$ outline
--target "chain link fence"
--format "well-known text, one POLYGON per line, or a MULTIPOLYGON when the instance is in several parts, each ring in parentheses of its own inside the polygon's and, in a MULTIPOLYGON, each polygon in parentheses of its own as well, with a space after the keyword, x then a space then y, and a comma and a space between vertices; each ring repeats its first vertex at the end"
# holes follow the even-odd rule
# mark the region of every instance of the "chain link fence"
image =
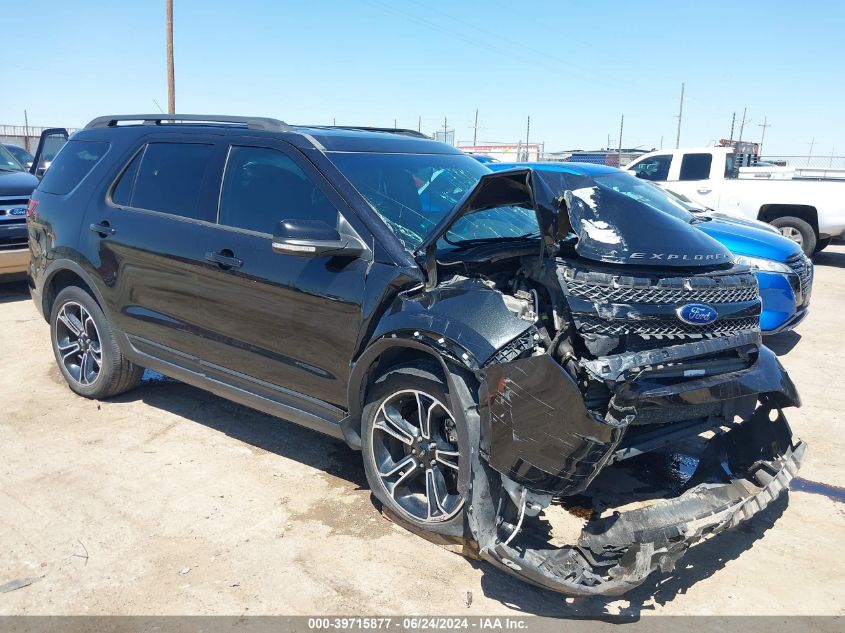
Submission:
POLYGON ((766 155, 760 157, 758 161, 771 163, 779 166, 794 167, 824 168, 845 169, 845 156, 841 155, 806 155, 802 156, 766 155))
MULTIPOLYGON (((30 153, 34 154, 38 145, 41 133, 48 128, 44 127, 30 126, 6 125, 0 125, 0 143, 16 145, 25 149, 30 153)), ((76 128, 67 128, 69 133, 76 131, 76 128)))

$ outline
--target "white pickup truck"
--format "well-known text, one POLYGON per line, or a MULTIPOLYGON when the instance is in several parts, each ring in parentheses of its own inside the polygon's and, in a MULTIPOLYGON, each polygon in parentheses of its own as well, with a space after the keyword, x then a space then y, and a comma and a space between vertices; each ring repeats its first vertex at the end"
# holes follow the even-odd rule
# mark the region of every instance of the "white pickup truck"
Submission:
POLYGON ((761 167, 736 167, 742 157, 729 147, 706 147, 655 151, 639 157, 624 168, 642 179, 650 180, 703 206, 730 213, 767 222, 779 228, 782 234, 799 243, 806 254, 810 255, 825 248, 834 237, 845 237, 845 181, 817 180, 793 178, 784 169, 761 167))

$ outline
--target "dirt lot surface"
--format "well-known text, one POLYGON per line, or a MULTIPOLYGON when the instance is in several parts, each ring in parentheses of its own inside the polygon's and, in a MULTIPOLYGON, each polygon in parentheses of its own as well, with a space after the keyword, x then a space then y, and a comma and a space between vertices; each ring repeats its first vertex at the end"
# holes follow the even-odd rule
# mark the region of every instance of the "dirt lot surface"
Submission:
POLYGON ((22 283, 0 286, 0 585, 21 579, 32 584, 0 593, 0 614, 264 614, 405 613, 594 615, 601 614, 843 614, 845 590, 845 382, 841 363, 845 308, 845 247, 837 245, 818 255, 812 313, 796 332, 769 340, 799 388, 805 406, 787 411, 795 432, 810 444, 797 489, 744 526, 693 548, 673 574, 655 573, 643 586, 622 598, 574 600, 530 587, 489 567, 455 555, 387 521, 374 508, 358 454, 333 440, 170 380, 150 379, 135 391, 105 403, 76 397, 61 380, 50 349, 47 324, 39 317, 22 283))

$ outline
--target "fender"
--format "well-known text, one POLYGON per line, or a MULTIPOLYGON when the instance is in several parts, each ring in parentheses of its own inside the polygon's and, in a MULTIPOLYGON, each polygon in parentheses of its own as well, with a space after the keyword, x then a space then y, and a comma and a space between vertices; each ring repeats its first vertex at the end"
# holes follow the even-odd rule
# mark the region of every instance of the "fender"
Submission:
POLYGON ((440 363, 450 392, 458 387, 453 381, 452 371, 458 370, 471 374, 478 370, 501 349, 516 340, 522 340, 534 326, 533 322, 521 318, 507 306, 503 294, 478 279, 458 277, 429 290, 418 287, 398 294, 375 327, 370 343, 353 363, 347 393, 348 415, 340 424, 347 441, 352 448, 360 448, 360 418, 371 368, 379 357, 388 351, 412 350, 430 355, 440 363))
POLYGON ((38 277, 40 285, 31 285, 31 294, 37 309, 45 320, 49 320, 49 314, 45 309, 44 302, 46 298, 45 292, 56 275, 64 271, 69 271, 77 275, 86 283, 100 307, 105 311, 107 304, 96 282, 95 277, 90 274, 77 262, 68 258, 60 258, 52 261, 38 277))
POLYGON ((376 340, 370 344, 353 365, 347 389, 348 415, 339 422, 344 438, 349 446, 356 450, 361 450, 360 422, 365 396, 365 388, 369 383, 371 370, 377 363, 379 358, 387 352, 416 351, 428 355, 438 362, 447 380, 447 386, 450 393, 455 393, 459 386, 455 381, 455 374, 472 375, 472 366, 475 362, 468 352, 452 341, 444 341, 439 346, 430 335, 417 332, 418 336, 414 336, 413 332, 392 333, 392 334, 376 340))

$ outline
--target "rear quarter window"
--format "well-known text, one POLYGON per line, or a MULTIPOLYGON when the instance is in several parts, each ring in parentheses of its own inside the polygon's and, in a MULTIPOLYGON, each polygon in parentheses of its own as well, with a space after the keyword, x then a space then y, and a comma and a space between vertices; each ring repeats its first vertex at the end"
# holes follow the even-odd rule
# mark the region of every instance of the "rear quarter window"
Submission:
POLYGON ((106 142, 94 141, 79 141, 69 140, 58 153, 47 171, 38 187, 39 191, 60 195, 65 195, 74 189, 93 169, 100 161, 109 149, 110 144, 106 142))

